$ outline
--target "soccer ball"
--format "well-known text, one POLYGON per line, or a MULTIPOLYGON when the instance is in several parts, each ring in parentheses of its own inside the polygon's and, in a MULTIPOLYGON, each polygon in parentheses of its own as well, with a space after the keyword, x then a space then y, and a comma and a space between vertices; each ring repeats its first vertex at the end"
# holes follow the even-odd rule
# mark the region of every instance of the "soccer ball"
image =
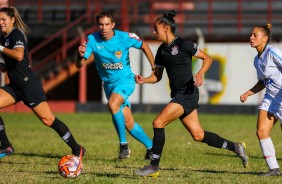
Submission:
POLYGON ((81 171, 82 171, 83 165, 81 161, 77 156, 73 155, 66 155, 61 158, 58 164, 58 170, 61 176, 65 177, 66 178, 74 178, 80 175, 81 171))

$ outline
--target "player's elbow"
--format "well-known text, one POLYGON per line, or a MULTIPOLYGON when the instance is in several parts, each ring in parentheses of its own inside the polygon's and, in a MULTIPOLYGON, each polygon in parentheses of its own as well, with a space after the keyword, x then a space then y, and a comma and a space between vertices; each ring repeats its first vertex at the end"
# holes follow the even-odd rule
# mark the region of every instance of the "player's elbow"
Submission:
POLYGON ((21 55, 16 56, 16 60, 19 62, 23 61, 24 57, 24 56, 20 54, 21 55))
POLYGON ((159 82, 162 78, 162 76, 156 76, 156 80, 155 83, 159 82))
POLYGON ((213 61, 212 57, 208 56, 207 60, 209 64, 210 62, 210 66, 211 65, 213 61))

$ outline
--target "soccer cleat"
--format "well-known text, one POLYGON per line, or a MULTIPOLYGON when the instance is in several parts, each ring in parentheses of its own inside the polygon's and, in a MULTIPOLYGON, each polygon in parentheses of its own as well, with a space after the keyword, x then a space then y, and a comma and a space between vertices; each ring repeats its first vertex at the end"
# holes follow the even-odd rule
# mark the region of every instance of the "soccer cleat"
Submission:
POLYGON ((79 147, 81 148, 72 151, 72 154, 75 155, 80 158, 81 161, 86 152, 86 149, 82 146, 79 147))
POLYGON ((244 168, 247 168, 248 166, 248 162, 249 158, 246 153, 246 143, 242 142, 238 142, 234 143, 235 145, 235 152, 239 158, 241 158, 244 168))
POLYGON ((13 154, 14 152, 14 148, 11 146, 8 147, 4 149, 0 150, 0 159, 6 156, 9 156, 13 154))
POLYGON ((131 157, 130 156, 130 149, 128 148, 128 144, 120 144, 120 146, 119 159, 123 159, 131 157))
POLYGON ((148 165, 146 166, 145 166, 142 168, 138 170, 134 171, 135 174, 143 177, 148 177, 157 178, 159 175, 160 174, 159 171, 158 167, 152 166, 153 165, 148 165))
POLYGON ((281 173, 279 168, 274 168, 276 169, 271 169, 267 172, 259 174, 259 176, 265 177, 272 176, 281 176, 282 174, 282 173, 281 173))
POLYGON ((148 149, 147 150, 145 156, 145 160, 151 160, 152 158, 153 153, 152 148, 148 149))

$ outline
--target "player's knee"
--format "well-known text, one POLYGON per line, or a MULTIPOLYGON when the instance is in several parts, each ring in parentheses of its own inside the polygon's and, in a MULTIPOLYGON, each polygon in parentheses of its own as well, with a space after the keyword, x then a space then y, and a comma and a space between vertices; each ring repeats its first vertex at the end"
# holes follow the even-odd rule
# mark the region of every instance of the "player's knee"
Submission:
POLYGON ((164 126, 165 126, 163 121, 159 118, 156 118, 153 122, 153 127, 156 128, 164 128, 164 126))
POLYGON ((47 126, 50 127, 53 123, 55 118, 51 117, 45 117, 41 118, 42 123, 47 126))
POLYGON ((191 132, 191 134, 194 140, 198 142, 202 142, 202 141, 204 137, 204 132, 200 131, 198 131, 192 134, 191 132))
POLYGON ((256 134, 259 140, 265 139, 269 137, 270 136, 269 132, 262 129, 257 129, 256 134))
POLYGON ((131 130, 132 129, 134 125, 134 121, 125 121, 125 126, 127 130, 131 130))
POLYGON ((108 107, 112 114, 118 113, 117 112, 120 110, 120 106, 113 102, 108 102, 108 107))

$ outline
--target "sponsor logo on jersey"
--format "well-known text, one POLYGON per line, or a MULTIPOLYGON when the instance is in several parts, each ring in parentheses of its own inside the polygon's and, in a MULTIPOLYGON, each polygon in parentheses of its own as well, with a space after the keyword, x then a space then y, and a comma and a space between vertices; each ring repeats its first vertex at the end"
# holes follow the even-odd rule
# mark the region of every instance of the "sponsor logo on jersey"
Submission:
POLYGON ((102 45, 97 45, 97 49, 104 49, 104 46, 102 45))
POLYGON ((123 63, 121 62, 117 63, 101 63, 102 68, 109 70, 118 70, 123 69, 123 63))
POLYGON ((134 33, 129 33, 129 37, 132 38, 136 38, 134 39, 140 40, 140 37, 134 33))
POLYGON ((116 58, 120 59, 122 56, 122 51, 116 51, 115 54, 116 58))
POLYGON ((172 49, 171 54, 173 55, 177 55, 178 53, 178 46, 173 46, 172 49))
POLYGON ((23 45, 23 41, 22 43, 19 39, 17 42, 16 40, 16 45, 23 45))

